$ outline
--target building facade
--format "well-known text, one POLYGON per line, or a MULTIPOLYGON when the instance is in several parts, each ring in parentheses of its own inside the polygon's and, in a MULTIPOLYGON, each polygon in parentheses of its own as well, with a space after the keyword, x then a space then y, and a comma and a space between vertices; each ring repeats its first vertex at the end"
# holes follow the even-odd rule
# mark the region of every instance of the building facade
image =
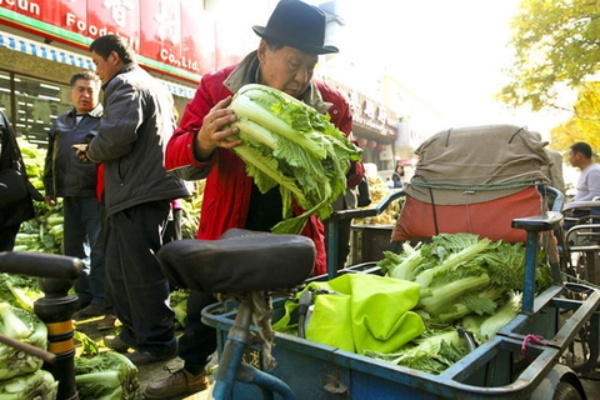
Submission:
MULTIPOLYGON (((168 87, 174 98, 176 107, 180 114, 192 97, 203 74, 239 61, 246 53, 256 48, 259 38, 250 31, 253 24, 265 24, 277 0, 235 1, 236 13, 231 13, 231 0, 0 0, 0 107, 11 119, 18 133, 43 148, 47 141, 47 132, 56 117, 71 107, 69 80, 73 74, 84 69, 95 69, 87 50, 94 39, 108 33, 114 33, 127 38, 136 52, 139 64, 168 87)), ((336 80, 336 72, 326 67, 329 59, 339 55, 322 57, 321 63, 326 65, 317 72, 317 76, 337 88, 347 96, 352 108, 354 119, 353 129, 355 137, 365 152, 365 161, 374 163, 381 169, 392 169, 399 126, 397 115, 382 104, 352 86, 336 80)), ((330 13, 328 21, 334 33, 343 29, 343 22, 330 13)))

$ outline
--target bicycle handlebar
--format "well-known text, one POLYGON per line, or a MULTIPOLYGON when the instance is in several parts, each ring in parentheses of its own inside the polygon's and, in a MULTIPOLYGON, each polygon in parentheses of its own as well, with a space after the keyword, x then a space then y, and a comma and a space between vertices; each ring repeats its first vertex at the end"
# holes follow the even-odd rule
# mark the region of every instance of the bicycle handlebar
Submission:
POLYGON ((79 258, 50 254, 14 252, 0 252, 0 273, 10 273, 47 278, 66 279, 70 280, 78 278, 84 268, 83 262, 79 258))

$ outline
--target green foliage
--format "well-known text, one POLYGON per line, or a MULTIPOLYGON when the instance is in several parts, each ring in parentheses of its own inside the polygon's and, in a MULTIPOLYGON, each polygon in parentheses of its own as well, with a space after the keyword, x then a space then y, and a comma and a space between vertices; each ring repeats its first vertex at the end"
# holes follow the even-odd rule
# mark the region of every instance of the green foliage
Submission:
POLYGON ((551 131, 551 140, 553 147, 560 150, 567 149, 574 143, 580 141, 587 142, 594 149, 600 149, 600 136, 597 134, 600 129, 600 82, 586 82, 581 88, 574 106, 575 112, 571 118, 551 131))
POLYGON ((592 76, 598 71, 600 64, 600 51, 598 51, 598 38, 600 34, 600 3, 594 1, 578 0, 561 0, 557 1, 537 0, 523 0, 520 5, 520 13, 513 20, 511 26, 514 32, 511 44, 515 50, 515 61, 507 72, 511 80, 500 92, 499 99, 515 107, 529 105, 533 111, 554 107, 562 108, 557 103, 561 89, 567 87, 578 89, 592 76))

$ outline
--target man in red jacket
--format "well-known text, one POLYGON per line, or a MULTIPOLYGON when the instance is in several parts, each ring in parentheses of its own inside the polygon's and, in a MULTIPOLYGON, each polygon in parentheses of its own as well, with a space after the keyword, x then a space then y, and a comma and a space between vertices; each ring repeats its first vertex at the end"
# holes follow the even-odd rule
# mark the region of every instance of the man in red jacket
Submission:
MULTIPOLYGON (((230 228, 240 228, 259 231, 268 231, 283 219, 281 213, 282 205, 278 187, 262 195, 246 172, 245 163, 230 150, 241 142, 230 138, 237 133, 237 128, 229 126, 237 117, 227 108, 233 95, 246 83, 259 83, 281 90, 299 99, 324 114, 329 114, 332 123, 349 136, 352 122, 349 106, 340 93, 323 83, 311 80, 320 54, 337 53, 337 47, 324 45, 326 18, 320 9, 297 0, 284 0, 279 2, 265 27, 253 26, 254 32, 262 38, 258 48, 238 64, 204 76, 193 99, 186 108, 179 125, 167 146, 166 167, 176 175, 189 181, 207 178, 197 239, 214 240, 230 228)), ((205 367, 216 348, 215 330, 201 323, 201 308, 216 301, 210 294, 193 291, 189 296, 186 329, 179 342, 179 355, 185 362, 184 367, 166 379, 149 384, 145 391, 146 399, 164 399, 205 389, 207 385, 205 367)), ((326 262, 323 224, 316 216, 312 216, 301 234, 313 239, 317 249, 316 274, 326 273, 326 262)), ((349 187, 355 187, 363 176, 362 164, 351 164, 347 175, 349 187)))

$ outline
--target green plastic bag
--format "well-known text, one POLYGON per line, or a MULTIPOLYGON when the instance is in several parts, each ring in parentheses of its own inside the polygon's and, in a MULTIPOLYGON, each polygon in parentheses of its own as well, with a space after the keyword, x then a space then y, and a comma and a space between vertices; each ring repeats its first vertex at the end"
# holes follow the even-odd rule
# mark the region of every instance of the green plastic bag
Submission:
MULTIPOLYGON (((306 339, 362 355, 367 350, 390 354, 425 331, 425 326, 420 316, 412 310, 419 302, 420 287, 417 283, 369 274, 346 274, 326 282, 312 282, 303 290, 313 290, 332 293, 315 295, 314 309, 306 330, 306 339)), ((289 323, 289 316, 295 305, 291 301, 286 306, 286 315, 273 328, 281 328, 289 323)))

